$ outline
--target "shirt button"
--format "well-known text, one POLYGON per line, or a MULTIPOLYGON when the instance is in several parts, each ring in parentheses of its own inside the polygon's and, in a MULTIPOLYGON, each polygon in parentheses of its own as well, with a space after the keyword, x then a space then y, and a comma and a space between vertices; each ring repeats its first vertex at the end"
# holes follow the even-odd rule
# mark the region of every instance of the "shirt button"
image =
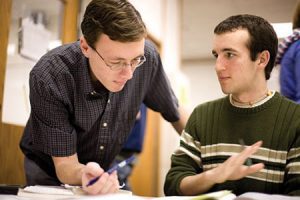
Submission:
POLYGON ((107 127, 107 123, 103 123, 103 127, 107 127))
POLYGON ((100 150, 104 150, 104 146, 102 144, 100 147, 100 150))

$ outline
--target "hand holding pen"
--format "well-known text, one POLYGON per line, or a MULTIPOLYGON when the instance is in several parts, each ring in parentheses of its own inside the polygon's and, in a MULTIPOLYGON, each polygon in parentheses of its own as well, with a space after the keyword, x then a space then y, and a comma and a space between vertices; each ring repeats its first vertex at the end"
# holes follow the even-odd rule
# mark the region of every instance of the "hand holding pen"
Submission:
MULTIPOLYGON (((115 165, 106 172, 109 174, 110 174, 119 169, 127 165, 128 164, 132 163, 132 162, 134 159, 134 155, 132 155, 132 156, 125 160, 115 165)), ((96 177, 89 181, 89 184, 88 182, 87 187, 92 185, 101 177, 99 176, 96 177)))
POLYGON ((92 163, 88 163, 84 169, 82 179, 82 184, 83 188, 87 193, 92 194, 105 194, 117 192, 119 189, 119 183, 117 175, 117 170, 132 162, 134 159, 134 157, 131 157, 126 160, 122 162, 121 162, 114 166, 106 172, 96 163, 90 162, 92 163))

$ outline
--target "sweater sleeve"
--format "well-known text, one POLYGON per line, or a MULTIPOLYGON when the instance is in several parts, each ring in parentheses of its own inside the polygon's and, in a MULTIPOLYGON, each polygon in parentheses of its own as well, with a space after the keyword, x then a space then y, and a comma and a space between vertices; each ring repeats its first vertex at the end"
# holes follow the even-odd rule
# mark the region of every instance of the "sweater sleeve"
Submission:
POLYGON ((284 186, 285 184, 285 193, 289 195, 291 195, 300 196, 300 121, 298 118, 298 126, 296 130, 296 134, 295 139, 288 153, 287 157, 287 161, 285 179, 284 186))
POLYGON ((171 167, 169 171, 166 176, 164 187, 164 191, 167 196, 182 195, 180 188, 180 184, 183 178, 201 173, 202 171, 200 147, 200 142, 196 140, 193 136, 196 132, 196 115, 194 111, 191 115, 187 123, 186 127, 181 136, 180 141, 180 145, 176 151, 173 154, 171 158, 171 167))

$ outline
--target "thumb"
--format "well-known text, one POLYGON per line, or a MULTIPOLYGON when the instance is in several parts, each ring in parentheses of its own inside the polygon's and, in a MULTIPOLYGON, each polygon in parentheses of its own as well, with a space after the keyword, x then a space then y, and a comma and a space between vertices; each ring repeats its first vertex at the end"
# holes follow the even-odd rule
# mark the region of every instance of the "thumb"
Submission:
POLYGON ((104 171, 100 166, 98 163, 92 162, 88 162, 90 163, 87 163, 83 171, 83 174, 88 178, 97 177, 95 176, 100 176, 104 171))

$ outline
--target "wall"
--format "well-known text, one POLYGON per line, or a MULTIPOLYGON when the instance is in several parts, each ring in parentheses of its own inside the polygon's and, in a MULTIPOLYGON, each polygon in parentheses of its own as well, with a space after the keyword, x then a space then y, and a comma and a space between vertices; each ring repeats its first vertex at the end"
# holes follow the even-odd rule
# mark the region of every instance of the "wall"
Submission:
MULTIPOLYGON (((189 78, 190 84, 190 89, 192 96, 190 100, 189 109, 191 110, 198 105, 205 102, 224 96, 220 88, 214 68, 214 60, 206 60, 197 62, 185 64, 183 68, 182 67, 182 72, 189 78)), ((273 69, 270 80, 268 82, 269 89, 279 91, 278 76, 279 68, 277 67, 273 69)))
MULTIPOLYGON (((32 12, 40 12, 44 14, 45 26, 50 35, 50 42, 57 42, 61 43, 59 39, 60 37, 61 26, 62 12, 63 7, 61 2, 57 0, 52 2, 49 6, 45 7, 45 3, 48 0, 27 0, 26 2, 22 0, 12 0, 12 13, 10 23, 9 42, 7 52, 7 58, 4 88, 3 105, 2 120, 4 123, 17 125, 21 126, 25 126, 30 113, 29 94, 29 73, 37 60, 26 57, 20 55, 18 47, 20 44, 20 38, 18 37, 20 26, 20 22, 21 18, 29 17, 32 12)), ((31 50, 39 49, 38 46, 41 45, 41 42, 45 42, 45 38, 41 41, 36 40, 41 35, 35 35, 31 34, 27 39, 28 48, 31 50)), ((52 49, 55 46, 51 46, 52 49)))
POLYGON ((245 13, 258 15, 264 17, 272 23, 279 22, 289 22, 292 16, 293 10, 297 0, 250 0, 252 1, 238 0, 182 0, 182 40, 181 38, 182 49, 181 54, 184 59, 194 60, 206 58, 210 58, 211 54, 211 41, 214 27, 222 20, 232 15, 239 14, 245 14, 245 13))

